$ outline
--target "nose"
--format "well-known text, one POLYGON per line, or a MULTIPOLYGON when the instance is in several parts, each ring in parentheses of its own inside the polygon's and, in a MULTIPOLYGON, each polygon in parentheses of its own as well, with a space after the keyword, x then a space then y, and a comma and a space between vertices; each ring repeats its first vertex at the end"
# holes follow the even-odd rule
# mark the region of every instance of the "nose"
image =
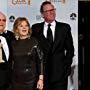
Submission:
POLYGON ((23 29, 26 29, 25 25, 24 27, 23 25, 23 29))

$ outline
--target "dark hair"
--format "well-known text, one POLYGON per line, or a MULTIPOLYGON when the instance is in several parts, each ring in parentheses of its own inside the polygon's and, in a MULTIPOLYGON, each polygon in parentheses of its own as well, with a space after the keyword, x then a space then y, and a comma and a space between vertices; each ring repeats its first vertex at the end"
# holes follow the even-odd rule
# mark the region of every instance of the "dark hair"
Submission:
POLYGON ((43 6, 48 5, 46 4, 51 4, 51 2, 49 1, 45 1, 41 4, 40 11, 42 14, 43 10, 43 6))

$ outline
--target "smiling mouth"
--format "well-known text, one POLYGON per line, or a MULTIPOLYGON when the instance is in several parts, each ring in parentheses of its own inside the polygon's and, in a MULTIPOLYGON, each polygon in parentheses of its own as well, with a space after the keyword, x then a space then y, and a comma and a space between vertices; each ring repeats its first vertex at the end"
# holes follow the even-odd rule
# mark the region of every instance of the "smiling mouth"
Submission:
POLYGON ((24 31, 28 31, 26 30, 21 30, 24 31))
POLYGON ((22 30, 22 32, 27 32, 27 30, 22 30))

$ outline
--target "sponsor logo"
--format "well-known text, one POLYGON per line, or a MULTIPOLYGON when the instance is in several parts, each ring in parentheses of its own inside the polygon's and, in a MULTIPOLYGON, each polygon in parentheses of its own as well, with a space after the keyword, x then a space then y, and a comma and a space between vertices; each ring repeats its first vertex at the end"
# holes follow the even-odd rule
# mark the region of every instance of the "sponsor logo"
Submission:
POLYGON ((21 4, 26 4, 30 5, 31 0, 12 0, 12 4, 14 5, 21 4))

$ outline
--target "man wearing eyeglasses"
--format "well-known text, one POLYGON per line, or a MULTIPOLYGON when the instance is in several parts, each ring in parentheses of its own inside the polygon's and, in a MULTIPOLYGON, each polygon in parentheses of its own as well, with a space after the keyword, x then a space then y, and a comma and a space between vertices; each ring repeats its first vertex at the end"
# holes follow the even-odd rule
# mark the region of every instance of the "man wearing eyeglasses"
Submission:
POLYGON ((10 70, 11 66, 10 65, 11 61, 9 60, 11 60, 11 56, 12 56, 10 51, 12 51, 10 49, 11 45, 10 47, 11 43, 11 40, 13 40, 14 36, 12 32, 10 31, 5 30, 6 24, 6 17, 1 11, 0 14, 0 90, 9 90, 10 76, 10 72, 11 68, 10 70))
POLYGON ((56 14, 56 10, 54 6, 51 2, 47 1, 46 1, 42 3, 40 9, 41 14, 44 20, 44 22, 39 23, 32 25, 32 27, 33 35, 37 37, 39 40, 41 44, 41 46, 45 55, 46 62, 45 71, 45 83, 44 87, 45 85, 45 90, 67 90, 68 75, 70 75, 71 71, 71 69, 72 59, 74 55, 74 51, 73 40, 72 38, 70 25, 66 24, 67 23, 62 23, 55 20, 56 14), (48 37, 48 30, 50 31, 48 37), (51 38, 53 39, 50 39, 51 38))

